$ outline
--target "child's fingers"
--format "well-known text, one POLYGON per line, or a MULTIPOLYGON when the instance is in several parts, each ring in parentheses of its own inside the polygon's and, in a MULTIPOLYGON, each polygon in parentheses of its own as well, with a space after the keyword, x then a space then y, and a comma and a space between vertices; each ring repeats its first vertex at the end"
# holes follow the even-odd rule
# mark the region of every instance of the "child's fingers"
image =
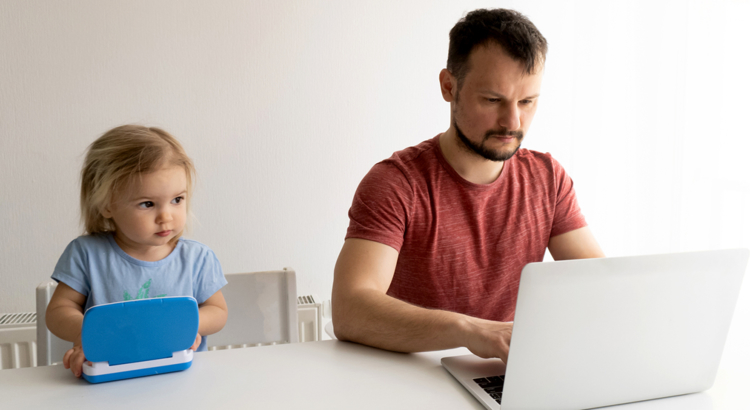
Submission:
POLYGON ((196 351, 199 346, 200 346, 202 338, 200 334, 197 334, 194 344, 192 345, 190 349, 194 351, 196 351))
POLYGON ((81 377, 82 367, 83 361, 85 360, 85 356, 81 347, 79 346, 74 346, 74 348, 68 350, 65 354, 63 358, 63 364, 66 369, 70 369, 73 374, 77 377, 81 377))
POLYGON ((76 377, 80 377, 82 372, 82 367, 84 360, 85 362, 85 357, 82 350, 79 350, 71 359, 71 369, 76 377))
POLYGON ((69 349, 65 354, 63 358, 63 364, 65 369, 69 369, 70 367, 70 359, 74 352, 74 349, 69 349))

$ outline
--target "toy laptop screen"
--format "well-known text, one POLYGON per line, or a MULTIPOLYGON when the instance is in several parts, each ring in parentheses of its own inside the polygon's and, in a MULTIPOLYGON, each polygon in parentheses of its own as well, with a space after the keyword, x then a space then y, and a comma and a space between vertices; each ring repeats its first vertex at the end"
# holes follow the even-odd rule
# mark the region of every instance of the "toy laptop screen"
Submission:
MULTIPOLYGON (((140 367, 149 367, 150 362, 158 366, 157 360, 171 358, 175 352, 185 351, 193 345, 198 331, 199 319, 197 301, 191 297, 167 297, 129 301, 95 306, 87 310, 84 316, 82 332, 82 346, 87 362, 105 362, 115 372, 116 366, 146 362, 140 367)), ((139 376, 134 374, 123 378, 139 376)))

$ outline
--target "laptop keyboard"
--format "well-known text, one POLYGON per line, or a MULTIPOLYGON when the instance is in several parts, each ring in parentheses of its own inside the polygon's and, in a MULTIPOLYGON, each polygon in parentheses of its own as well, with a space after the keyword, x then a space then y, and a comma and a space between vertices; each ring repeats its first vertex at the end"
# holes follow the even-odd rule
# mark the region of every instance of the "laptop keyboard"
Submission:
POLYGON ((491 398, 495 400, 499 404, 501 404, 502 394, 504 383, 505 375, 499 376, 494 376, 483 378, 479 378, 473 379, 483 390, 489 394, 491 398))

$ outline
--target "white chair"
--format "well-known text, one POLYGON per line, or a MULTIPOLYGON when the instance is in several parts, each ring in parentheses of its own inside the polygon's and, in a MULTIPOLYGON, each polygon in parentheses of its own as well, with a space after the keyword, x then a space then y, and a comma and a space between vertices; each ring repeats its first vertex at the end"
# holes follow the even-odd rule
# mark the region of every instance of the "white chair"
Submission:
POLYGON ((37 332, 37 366, 45 366, 62 362, 64 354, 73 347, 73 343, 60 339, 49 331, 46 325, 46 310, 50 300, 57 286, 57 282, 50 279, 39 284, 36 289, 37 332))
POLYGON ((224 328, 217 333, 209 336, 207 344, 210 348, 253 346, 282 343, 295 343, 299 341, 297 306, 296 275, 294 269, 284 267, 284 270, 246 273, 225 274, 228 284, 222 289, 228 308, 228 319, 224 328))
POLYGON ((325 326, 324 331, 325 329, 326 334, 333 340, 337 340, 337 338, 335 335, 335 334, 332 321, 329 321, 325 326))

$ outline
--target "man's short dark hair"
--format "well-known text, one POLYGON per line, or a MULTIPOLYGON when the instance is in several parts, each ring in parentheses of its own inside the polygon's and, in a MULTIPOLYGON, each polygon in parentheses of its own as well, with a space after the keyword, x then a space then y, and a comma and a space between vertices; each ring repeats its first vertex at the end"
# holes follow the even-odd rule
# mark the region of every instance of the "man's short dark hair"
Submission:
POLYGON ((458 79, 459 87, 469 69, 468 62, 471 52, 478 46, 482 46, 494 43, 502 47, 513 59, 523 63, 526 74, 533 74, 543 65, 546 57, 547 47, 546 40, 531 21, 526 17, 517 11, 505 9, 478 9, 469 13, 463 18, 451 29, 447 67, 448 71, 458 79))

